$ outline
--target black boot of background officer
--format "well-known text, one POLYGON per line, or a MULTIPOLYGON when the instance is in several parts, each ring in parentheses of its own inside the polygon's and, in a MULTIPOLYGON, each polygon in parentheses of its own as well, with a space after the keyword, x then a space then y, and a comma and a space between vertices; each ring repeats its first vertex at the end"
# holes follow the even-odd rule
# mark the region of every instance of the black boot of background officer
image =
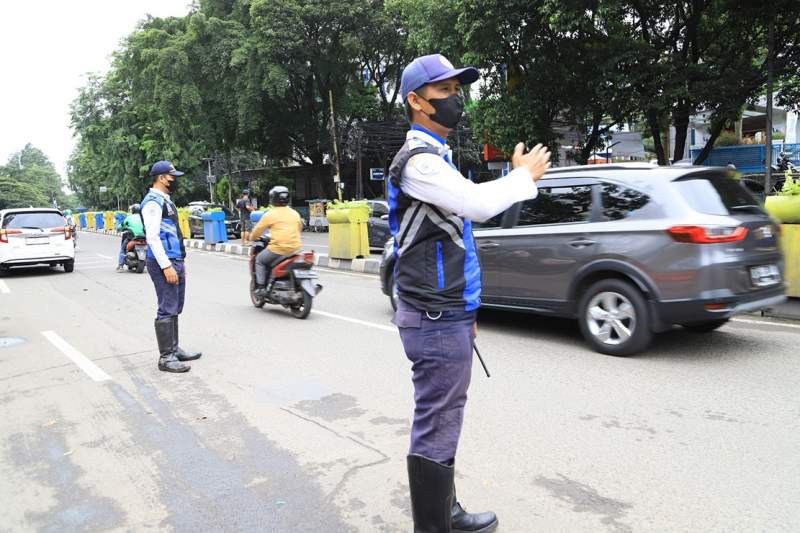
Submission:
POLYGON ((179 342, 179 316, 173 316, 173 321, 175 344, 175 352, 177 357, 179 361, 189 361, 198 359, 202 356, 202 352, 185 351, 180 347, 179 342))
POLYGON ((158 363, 159 370, 168 372, 181 373, 189 371, 191 367, 179 360, 177 350, 177 316, 173 316, 155 320, 155 330, 160 356, 158 363))

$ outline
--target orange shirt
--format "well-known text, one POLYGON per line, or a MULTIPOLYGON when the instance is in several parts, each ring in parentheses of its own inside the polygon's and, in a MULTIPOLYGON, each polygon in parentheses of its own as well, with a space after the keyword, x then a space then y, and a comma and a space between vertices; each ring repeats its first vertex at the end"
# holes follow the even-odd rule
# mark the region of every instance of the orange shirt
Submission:
POLYGON ((257 240, 268 228, 270 232, 270 243, 267 248, 271 252, 282 255, 288 255, 300 249, 302 245, 301 240, 301 234, 303 226, 303 222, 299 213, 290 207, 286 206, 278 206, 270 209, 263 215, 254 228, 251 235, 251 240, 257 240))

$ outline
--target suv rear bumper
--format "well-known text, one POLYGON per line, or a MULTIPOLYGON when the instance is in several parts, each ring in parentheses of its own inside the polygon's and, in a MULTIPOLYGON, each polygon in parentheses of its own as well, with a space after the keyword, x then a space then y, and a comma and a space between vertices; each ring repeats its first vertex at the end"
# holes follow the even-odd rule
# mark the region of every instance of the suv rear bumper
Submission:
POLYGON ((760 291, 754 294, 727 298, 704 300, 656 301, 650 303, 657 318, 657 322, 663 329, 667 329, 674 324, 688 324, 725 319, 741 314, 758 311, 781 303, 786 300, 785 287, 781 285, 771 289, 760 291), (709 308, 708 306, 720 307, 719 309, 709 308))
POLYGON ((67 262, 74 261, 74 256, 62 255, 64 256, 57 256, 34 258, 29 258, 11 259, 0 262, 0 266, 6 267, 21 266, 28 266, 40 264, 57 264, 67 262))

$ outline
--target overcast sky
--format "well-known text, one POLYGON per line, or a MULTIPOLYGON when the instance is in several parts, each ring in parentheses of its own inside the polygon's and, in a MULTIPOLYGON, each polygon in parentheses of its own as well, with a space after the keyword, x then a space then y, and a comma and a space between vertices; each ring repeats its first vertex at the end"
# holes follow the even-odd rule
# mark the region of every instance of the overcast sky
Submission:
POLYGON ((54 163, 58 172, 65 176, 66 163, 74 144, 69 124, 69 105, 86 79, 86 72, 107 72, 111 54, 118 46, 119 42, 135 28, 136 24, 148 14, 160 17, 186 15, 191 0, 0 0, 0 163, 5 163, 11 153, 16 152, 29 142, 43 151, 54 163))

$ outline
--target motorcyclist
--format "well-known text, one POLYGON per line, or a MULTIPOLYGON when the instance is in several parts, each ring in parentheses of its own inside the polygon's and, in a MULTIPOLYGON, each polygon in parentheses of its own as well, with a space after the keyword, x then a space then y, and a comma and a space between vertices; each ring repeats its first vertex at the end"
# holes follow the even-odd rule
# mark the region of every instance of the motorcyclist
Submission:
POLYGON ((71 209, 67 208, 63 213, 70 231, 71 237, 75 240, 77 236, 76 233, 76 225, 72 213, 71 209))
POLYGON ((120 272, 124 271, 124 262, 128 244, 132 239, 145 237, 144 225, 140 213, 141 209, 139 203, 130 206, 130 214, 122 221, 117 230, 122 232, 120 252, 119 251, 118 265, 116 271, 120 272))
POLYGON ((268 295, 273 281, 271 275, 267 280, 267 274, 279 258, 293 254, 299 251, 302 245, 301 240, 301 235, 303 224, 301 215, 289 206, 290 198, 290 193, 288 188, 284 186, 274 186, 269 193, 271 208, 263 215, 254 228, 250 237, 254 241, 259 239, 268 228, 270 232, 270 242, 267 247, 258 254, 255 261, 256 281, 255 294, 261 297, 268 295))

